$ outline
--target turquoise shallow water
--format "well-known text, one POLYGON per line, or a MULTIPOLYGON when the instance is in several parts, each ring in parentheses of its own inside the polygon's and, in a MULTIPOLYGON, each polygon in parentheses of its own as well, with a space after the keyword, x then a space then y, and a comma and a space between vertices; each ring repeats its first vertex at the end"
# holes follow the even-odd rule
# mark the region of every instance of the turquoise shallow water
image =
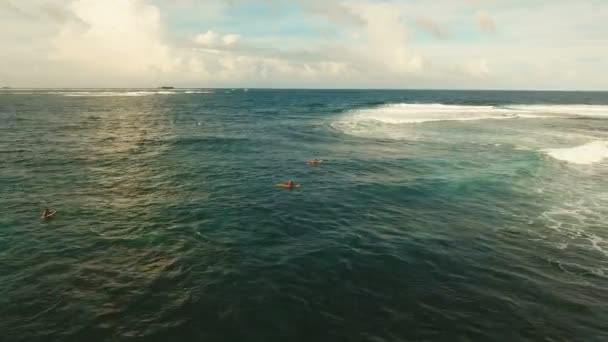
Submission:
POLYGON ((497 341, 606 341, 608 334, 608 93, 415 91, 211 90, 99 90, 5 90, 0 95, 0 341, 400 341, 404 340, 497 341), (58 210, 57 218, 45 222, 38 218, 45 206, 58 210), (286 190, 273 186, 291 179, 302 184, 302 189, 286 190), (306 159, 324 159, 320 167, 306 166, 306 159))

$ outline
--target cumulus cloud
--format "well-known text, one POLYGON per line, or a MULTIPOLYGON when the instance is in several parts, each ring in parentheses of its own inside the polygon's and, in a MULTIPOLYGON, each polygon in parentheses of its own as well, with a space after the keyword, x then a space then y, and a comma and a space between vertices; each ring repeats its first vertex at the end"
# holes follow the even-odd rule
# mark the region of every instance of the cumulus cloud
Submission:
POLYGON ((608 88, 605 79, 598 76, 608 72, 605 19, 608 14, 608 5, 543 1, 505 6, 495 1, 464 1, 430 0, 423 3, 394 0, 299 0, 295 2, 288 0, 178 0, 169 2, 146 0, 32 0, 23 2, 0 0, 0 21, 11 30, 0 30, 0 39, 4 47, 0 60, 0 82, 26 86, 156 86, 161 83, 195 86, 239 86, 382 87, 494 87, 542 87, 566 84, 575 87, 608 88), (470 34, 471 23, 483 33, 498 32, 497 21, 502 33, 491 38, 470 34), (438 39, 422 39, 413 33, 425 32, 438 39), (537 13, 543 13, 543 25, 538 25, 537 13), (272 19, 272 25, 257 25, 272 19), (254 5, 257 11, 243 11, 254 5), (579 13, 574 20, 570 13, 579 13))
POLYGON ((227 34, 222 37, 222 40, 225 45, 230 45, 234 44, 240 40, 240 35, 236 34, 227 34))
POLYGON ((147 4, 142 0, 106 0, 102 1, 88 0, 79 0, 71 3, 70 10, 86 24, 84 28, 80 25, 76 25, 71 21, 66 22, 58 35, 54 38, 51 56, 53 60, 68 63, 92 77, 98 76, 103 78, 113 75, 122 78, 140 78, 144 79, 151 76, 169 72, 174 69, 176 61, 172 55, 169 47, 161 41, 161 30, 160 13, 156 7, 147 4))
POLYGON ((218 34, 210 30, 203 33, 201 33, 195 36, 194 41, 199 44, 202 45, 207 46, 211 46, 217 44, 219 38, 218 34))
POLYGON ((350 50, 360 59, 355 62, 360 68, 380 70, 399 73, 405 73, 419 71, 423 66, 422 57, 412 51, 409 45, 409 30, 398 5, 387 3, 359 3, 351 7, 353 12, 358 14, 366 23, 360 33, 363 41, 351 45, 350 50))
MULTIPOLYGON (((236 34, 222 34, 209 30, 196 35, 193 40, 200 49, 196 50, 200 61, 199 65, 204 65, 205 74, 213 80, 241 82, 242 81, 276 82, 308 84, 320 83, 345 85, 352 80, 364 84, 366 78, 381 80, 387 77, 394 80, 423 70, 426 64, 424 57, 409 47, 409 29, 398 5, 387 3, 375 3, 367 2, 349 3, 329 2, 329 7, 335 6, 355 20, 346 20, 331 9, 324 18, 338 25, 343 25, 351 31, 350 38, 332 42, 318 43, 302 49, 284 48, 277 46, 265 46, 255 39, 244 41, 236 34)), ((314 1, 308 5, 319 5, 322 3, 314 1)), ((319 15, 311 10, 310 15, 319 15)))

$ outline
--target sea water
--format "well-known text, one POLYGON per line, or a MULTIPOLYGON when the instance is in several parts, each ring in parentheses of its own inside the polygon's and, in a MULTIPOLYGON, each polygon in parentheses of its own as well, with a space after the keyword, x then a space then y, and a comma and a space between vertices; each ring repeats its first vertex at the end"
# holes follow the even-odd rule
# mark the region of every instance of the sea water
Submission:
POLYGON ((127 89, 1 90, 0 96, 0 341, 473 341, 608 341, 608 93, 355 90, 127 89), (58 210, 55 219, 40 220, 42 209, 58 210), (296 189, 279 188, 274 185, 292 180, 303 187, 296 189), (324 161, 315 168, 304 163, 313 157, 324 161))

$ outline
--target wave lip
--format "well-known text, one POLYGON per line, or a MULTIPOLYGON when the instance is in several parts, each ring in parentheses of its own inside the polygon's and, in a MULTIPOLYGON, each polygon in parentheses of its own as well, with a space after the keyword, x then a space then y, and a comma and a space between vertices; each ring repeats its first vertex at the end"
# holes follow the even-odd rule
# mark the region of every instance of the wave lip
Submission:
POLYGON ((586 165, 600 162, 606 158, 608 158, 608 141, 598 140, 579 146, 568 148, 554 148, 541 150, 553 158, 558 160, 565 161, 570 163, 586 165))

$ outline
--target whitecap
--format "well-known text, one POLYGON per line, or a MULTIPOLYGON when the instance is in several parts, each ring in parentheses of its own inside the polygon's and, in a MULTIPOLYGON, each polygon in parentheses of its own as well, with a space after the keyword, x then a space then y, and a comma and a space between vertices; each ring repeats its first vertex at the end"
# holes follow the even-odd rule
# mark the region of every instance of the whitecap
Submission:
POLYGON ((608 141, 597 140, 586 144, 574 147, 564 148, 553 148, 541 150, 555 159, 576 164, 591 164, 600 162, 607 158, 608 158, 608 141))
POLYGON ((385 124, 412 124, 441 121, 466 121, 496 119, 508 119, 523 118, 527 119, 538 118, 553 118, 560 117, 564 118, 581 117, 608 118, 608 106, 604 105, 523 105, 501 106, 475 105, 450 105, 435 103, 428 104, 398 103, 352 110, 338 121, 346 126, 353 125, 362 122, 377 122, 385 124))

